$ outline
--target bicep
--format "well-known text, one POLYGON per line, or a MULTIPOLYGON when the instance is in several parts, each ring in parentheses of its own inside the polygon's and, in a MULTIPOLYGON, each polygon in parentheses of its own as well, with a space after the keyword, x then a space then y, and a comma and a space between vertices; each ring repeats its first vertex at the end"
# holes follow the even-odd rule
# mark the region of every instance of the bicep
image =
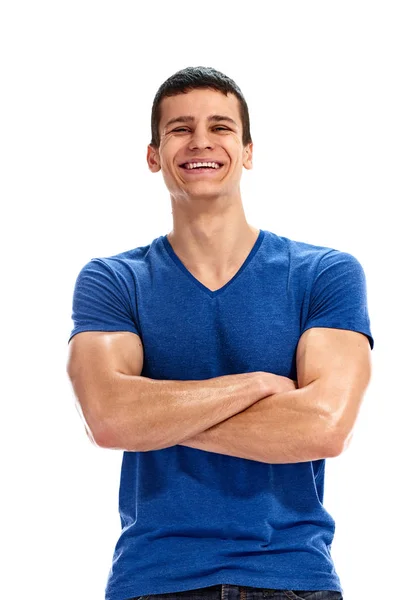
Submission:
POLYGON ((138 335, 128 331, 109 332, 105 331, 84 331, 74 335, 69 344, 69 353, 67 365, 67 372, 84 417, 93 434, 100 436, 100 428, 104 421, 115 393, 120 374, 135 376, 140 376, 143 368, 143 348, 141 340, 138 335))
POLYGON ((342 329, 319 327, 313 327, 303 333, 298 343, 296 360, 297 366, 298 388, 304 387, 315 381, 325 407, 334 426, 336 434, 341 440, 349 436, 356 420, 364 394, 371 378, 371 352, 368 338, 360 332, 342 329))

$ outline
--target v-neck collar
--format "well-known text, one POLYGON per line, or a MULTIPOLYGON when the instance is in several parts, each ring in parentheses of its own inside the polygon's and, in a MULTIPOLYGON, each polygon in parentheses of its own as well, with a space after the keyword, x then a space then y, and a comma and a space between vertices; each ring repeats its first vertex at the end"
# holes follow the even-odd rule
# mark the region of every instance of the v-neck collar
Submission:
POLYGON ((211 297, 217 296, 223 292, 232 284, 248 265, 258 250, 264 237, 265 232, 260 228, 258 236, 250 252, 244 262, 232 278, 220 288, 213 291, 203 284, 190 272, 176 254, 167 237, 168 234, 162 236, 162 239, 164 246, 172 260, 179 269, 192 280, 195 285, 211 297))

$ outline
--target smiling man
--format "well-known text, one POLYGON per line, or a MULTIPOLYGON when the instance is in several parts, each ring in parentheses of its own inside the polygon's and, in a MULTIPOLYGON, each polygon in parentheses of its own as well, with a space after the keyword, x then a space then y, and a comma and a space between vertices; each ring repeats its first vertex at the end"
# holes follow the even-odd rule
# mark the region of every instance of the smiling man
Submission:
POLYGON ((341 600, 343 590, 330 553, 336 523, 323 505, 325 461, 347 449, 371 374, 371 350, 374 344, 368 315, 365 274, 359 260, 344 251, 294 240, 248 224, 239 188, 243 169, 251 169, 253 149, 247 104, 239 87, 230 78, 212 68, 188 67, 170 77, 156 93, 151 114, 152 139, 146 154, 150 171, 161 172, 171 198, 173 230, 144 245, 109 257, 93 258, 80 270, 75 286, 67 370, 89 438, 100 447, 123 450, 119 503, 122 530, 115 549, 106 589, 106 600, 148 599, 155 600, 259 600, 268 597, 278 600, 341 600))

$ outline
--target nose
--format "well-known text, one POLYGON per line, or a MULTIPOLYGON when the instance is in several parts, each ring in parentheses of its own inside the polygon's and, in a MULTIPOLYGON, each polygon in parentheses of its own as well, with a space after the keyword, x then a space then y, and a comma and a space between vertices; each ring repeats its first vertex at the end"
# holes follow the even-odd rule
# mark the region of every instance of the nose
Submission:
POLYGON ((196 127, 191 137, 189 144, 189 149, 191 150, 201 148, 213 148, 214 144, 209 135, 205 127, 196 127))

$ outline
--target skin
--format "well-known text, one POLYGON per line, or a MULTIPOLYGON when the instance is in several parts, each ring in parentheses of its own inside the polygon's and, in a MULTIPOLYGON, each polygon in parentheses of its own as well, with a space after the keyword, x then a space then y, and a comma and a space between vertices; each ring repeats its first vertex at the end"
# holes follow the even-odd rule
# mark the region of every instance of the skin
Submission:
POLYGON ((158 148, 148 145, 147 152, 148 165, 153 174, 161 171, 171 199, 173 222, 173 229, 167 236, 175 252, 192 274, 211 290, 219 289, 236 273, 250 252, 260 231, 247 223, 241 198, 240 183, 243 169, 252 169, 253 144, 242 145, 242 124, 239 112, 239 102, 235 95, 222 93, 212 89, 196 89, 185 94, 164 98, 161 103, 160 144, 158 148), (198 157, 202 157, 223 162, 224 166, 215 176, 199 175, 189 176, 179 165, 198 157), (195 117, 192 123, 178 122, 167 126, 168 121, 183 114, 195 117), (233 119, 236 125, 226 121, 211 122, 207 119, 210 114, 224 115, 233 119))

